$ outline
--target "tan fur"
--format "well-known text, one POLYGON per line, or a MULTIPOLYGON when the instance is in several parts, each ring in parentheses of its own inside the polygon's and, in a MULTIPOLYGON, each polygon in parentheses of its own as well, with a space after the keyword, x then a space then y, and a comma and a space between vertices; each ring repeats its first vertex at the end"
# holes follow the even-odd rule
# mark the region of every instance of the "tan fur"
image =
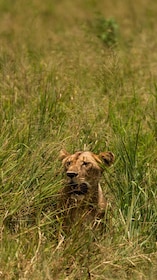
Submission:
POLYGON ((95 217, 104 212, 107 206, 107 203, 104 197, 102 189, 99 182, 105 165, 110 166, 114 161, 114 157, 113 153, 109 152, 104 152, 97 155, 89 151, 79 151, 71 155, 66 150, 61 150, 60 155, 66 176, 66 181, 65 185, 61 191, 60 206, 63 210, 65 216, 69 218, 69 222, 78 220, 86 218, 86 219, 91 220, 95 217))

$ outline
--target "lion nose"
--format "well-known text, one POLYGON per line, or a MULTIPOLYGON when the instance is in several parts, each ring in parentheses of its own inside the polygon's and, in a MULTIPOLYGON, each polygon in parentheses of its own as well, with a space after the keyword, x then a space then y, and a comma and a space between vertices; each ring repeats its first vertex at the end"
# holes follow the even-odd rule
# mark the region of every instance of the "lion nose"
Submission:
POLYGON ((68 177, 73 178, 77 176, 79 174, 76 172, 72 171, 68 171, 67 174, 68 177))

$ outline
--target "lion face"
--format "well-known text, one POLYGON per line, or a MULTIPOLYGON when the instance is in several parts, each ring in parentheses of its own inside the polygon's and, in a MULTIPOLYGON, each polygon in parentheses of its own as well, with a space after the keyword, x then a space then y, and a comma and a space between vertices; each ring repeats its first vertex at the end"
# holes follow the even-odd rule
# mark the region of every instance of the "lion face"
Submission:
POLYGON ((97 155, 91 152, 87 151, 80 151, 73 154, 72 155, 68 153, 64 150, 63 149, 60 153, 60 159, 62 159, 62 161, 66 174, 67 179, 68 191, 69 195, 82 196, 86 196, 89 194, 92 196, 93 193, 97 191, 99 182, 103 171, 103 167, 101 166, 105 163, 107 165, 111 165, 114 160, 114 155, 110 152, 100 153, 102 154, 97 155))

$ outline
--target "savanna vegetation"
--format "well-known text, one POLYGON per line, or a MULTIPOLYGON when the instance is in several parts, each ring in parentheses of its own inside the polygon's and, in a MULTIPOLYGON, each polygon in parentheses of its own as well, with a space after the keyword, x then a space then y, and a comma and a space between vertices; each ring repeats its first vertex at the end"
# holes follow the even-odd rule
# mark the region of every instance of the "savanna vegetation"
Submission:
POLYGON ((86 0, 64 0, 60 1, 52 0, 0 0, 0 7, 0 240, 0 279, 13 280, 19 279, 48 280, 92 279, 97 280, 130 279, 157 280, 157 167, 157 38, 156 34, 157 26, 156 16, 157 12, 157 2, 153 0, 138 0, 134 1, 124 0, 86 0), (97 153, 101 151, 111 150, 116 156, 115 164, 105 171, 101 185, 112 206, 107 214, 108 218, 104 232, 87 227, 80 230, 74 225, 68 233, 63 232, 56 205, 59 191, 63 184, 62 168, 57 156, 61 148, 65 148, 71 153, 77 150, 89 149, 97 153))

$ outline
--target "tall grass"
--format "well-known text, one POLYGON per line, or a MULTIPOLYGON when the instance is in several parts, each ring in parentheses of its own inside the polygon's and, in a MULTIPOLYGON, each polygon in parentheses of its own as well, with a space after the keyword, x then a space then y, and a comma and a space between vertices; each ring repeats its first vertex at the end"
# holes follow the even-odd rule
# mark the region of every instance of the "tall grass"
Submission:
POLYGON ((156 113, 157 105, 156 63, 157 57, 155 49, 157 41, 155 36, 157 4, 153 1, 136 1, 136 4, 128 1, 87 1, 35 1, 18 1, 0 0, 0 35, 1 39, 0 56, 0 196, 0 278, 5 279, 147 279, 155 280, 157 276, 156 264, 157 258, 156 247, 157 195, 156 184, 157 178, 156 163, 157 117, 156 113), (104 172, 101 185, 111 205, 104 220, 104 229, 93 229, 87 226, 80 230, 80 224, 72 225, 69 233, 64 233, 57 206, 58 193, 63 183, 62 168, 58 158, 59 150, 64 147, 71 152, 82 149, 89 149, 97 153, 106 150, 112 150, 116 157, 115 164, 104 172), (116 40, 116 46, 103 44, 100 36, 103 32, 103 24, 97 31, 90 28, 96 25, 95 14, 100 14, 104 25, 111 17, 119 30, 119 36, 111 39, 116 40))

